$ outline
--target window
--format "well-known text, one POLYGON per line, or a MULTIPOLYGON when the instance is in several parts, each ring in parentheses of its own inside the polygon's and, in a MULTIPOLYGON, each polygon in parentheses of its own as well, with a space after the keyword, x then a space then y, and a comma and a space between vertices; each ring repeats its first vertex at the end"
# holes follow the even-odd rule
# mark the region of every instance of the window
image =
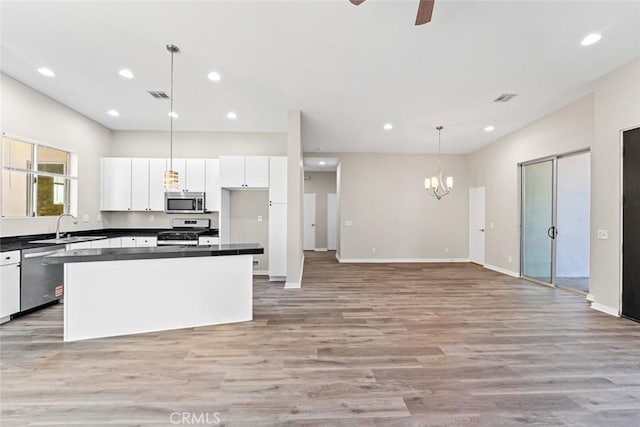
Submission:
POLYGON ((32 217, 57 216, 63 213, 70 213, 76 210, 72 205, 71 189, 77 189, 77 177, 71 172, 77 156, 75 154, 38 143, 7 136, 2 136, 2 217, 32 217))

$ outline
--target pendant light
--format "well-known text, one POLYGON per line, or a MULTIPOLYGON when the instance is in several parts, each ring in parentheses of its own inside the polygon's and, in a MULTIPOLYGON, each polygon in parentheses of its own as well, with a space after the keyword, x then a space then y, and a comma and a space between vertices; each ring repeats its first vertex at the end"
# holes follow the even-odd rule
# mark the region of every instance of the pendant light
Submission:
POLYGON ((173 119, 175 115, 174 112, 173 107, 174 71, 174 54, 179 52, 179 48, 172 44, 165 46, 171 55, 171 62, 170 101, 170 110, 169 114, 170 120, 170 149, 169 168, 164 173, 164 186, 165 190, 177 190, 179 186, 179 177, 178 172, 173 170, 172 164, 173 156, 173 119))
POLYGON ((425 178, 425 188, 426 192, 439 200, 443 197, 450 193, 453 187, 453 177, 450 176, 446 177, 446 182, 443 178, 440 159, 441 155, 441 132, 443 128, 442 126, 437 126, 436 129, 438 133, 438 165, 436 175, 430 178, 425 178))

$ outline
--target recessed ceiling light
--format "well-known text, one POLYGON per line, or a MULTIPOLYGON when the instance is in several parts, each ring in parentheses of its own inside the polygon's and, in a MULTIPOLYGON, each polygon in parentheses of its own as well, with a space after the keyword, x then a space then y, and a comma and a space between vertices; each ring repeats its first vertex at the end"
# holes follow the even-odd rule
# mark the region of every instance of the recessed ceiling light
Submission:
POLYGON ((319 165, 324 165, 327 163, 324 161, 319 161, 319 165))
POLYGON ((485 132, 491 132, 495 130, 495 127, 491 125, 487 126, 484 129, 485 132))
POLYGON ((389 130, 393 129, 393 125, 391 123, 387 123, 383 126, 384 130, 389 130))
POLYGON ((228 112, 226 116, 228 119, 232 119, 233 120, 237 119, 237 113, 233 112, 228 112))
POLYGON ((46 67, 39 67, 37 71, 41 74, 46 76, 51 77, 55 76, 55 73, 50 69, 46 67))
POLYGON ((168 114, 170 117, 175 118, 179 117, 178 113, 174 112, 169 112, 168 114))
POLYGON ((602 36, 601 34, 597 33, 592 33, 586 36, 585 36, 581 43, 582 46, 589 46, 594 44, 601 40, 602 36))
POLYGON ((134 75, 131 70, 126 69, 122 69, 118 71, 120 75, 121 76, 128 79, 132 79, 134 76, 134 75))
POLYGON ((117 117, 119 116, 119 112, 116 110, 109 110, 108 113, 110 116, 117 117))
POLYGON ((218 72, 214 71, 213 71, 208 74, 208 79, 215 82, 219 82, 221 80, 221 76, 218 72))

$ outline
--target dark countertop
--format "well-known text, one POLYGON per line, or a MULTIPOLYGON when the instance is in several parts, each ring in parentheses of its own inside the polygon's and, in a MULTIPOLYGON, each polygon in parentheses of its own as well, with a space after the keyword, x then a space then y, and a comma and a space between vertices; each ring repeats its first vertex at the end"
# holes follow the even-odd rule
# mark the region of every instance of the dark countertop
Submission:
POLYGON ((200 246, 171 246, 149 247, 123 248, 79 249, 67 251, 43 257, 44 264, 54 264, 86 262, 126 260, 166 258, 196 257, 215 256, 249 255, 264 254, 264 248, 259 243, 249 243, 247 244, 231 244, 200 246))
MULTIPOLYGON (((88 230, 71 233, 62 233, 63 236, 100 236, 100 238, 110 238, 134 236, 137 237, 155 237, 160 232, 172 230, 165 228, 113 228, 111 229, 106 229, 88 230)), ((30 243, 31 241, 38 240, 51 239, 55 238, 55 233, 50 233, 46 234, 40 234, 6 237, 0 238, 0 252, 26 249, 50 246, 58 243, 30 243)), ((218 229, 212 229, 208 232, 201 235, 203 236, 218 236, 218 229)))

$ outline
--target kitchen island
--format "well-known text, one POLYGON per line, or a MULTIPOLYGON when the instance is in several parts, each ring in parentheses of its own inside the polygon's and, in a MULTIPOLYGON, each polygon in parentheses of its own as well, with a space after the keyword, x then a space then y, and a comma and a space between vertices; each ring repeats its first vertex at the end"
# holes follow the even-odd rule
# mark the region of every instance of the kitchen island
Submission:
POLYGON ((252 320, 253 255, 264 253, 263 247, 258 244, 228 244, 224 245, 85 249, 72 250, 45 257, 43 262, 53 264, 64 263, 64 341, 71 341, 246 321, 252 320))

